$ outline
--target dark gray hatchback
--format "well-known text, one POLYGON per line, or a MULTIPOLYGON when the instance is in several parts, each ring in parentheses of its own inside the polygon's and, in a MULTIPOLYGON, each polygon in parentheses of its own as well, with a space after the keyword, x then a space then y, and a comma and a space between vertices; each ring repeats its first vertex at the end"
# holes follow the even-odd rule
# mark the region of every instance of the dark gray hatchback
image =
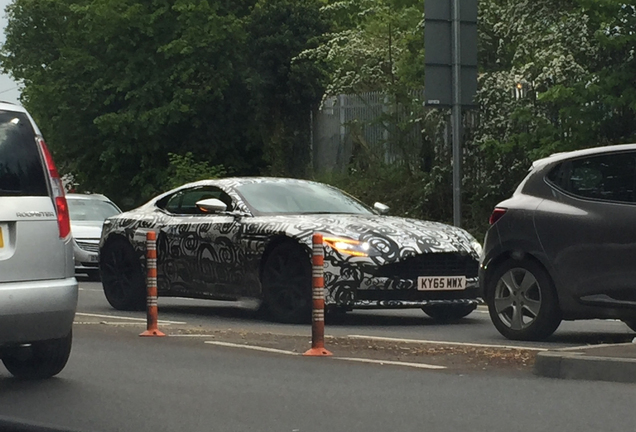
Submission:
POLYGON ((636 330, 636 200, 636 144, 595 148, 558 154, 535 162, 530 172, 510 198, 498 204, 491 217, 491 226, 486 235, 480 271, 480 284, 493 323, 500 333, 509 339, 528 340, 545 339, 555 331, 562 320, 610 318, 623 320, 630 328, 636 330))

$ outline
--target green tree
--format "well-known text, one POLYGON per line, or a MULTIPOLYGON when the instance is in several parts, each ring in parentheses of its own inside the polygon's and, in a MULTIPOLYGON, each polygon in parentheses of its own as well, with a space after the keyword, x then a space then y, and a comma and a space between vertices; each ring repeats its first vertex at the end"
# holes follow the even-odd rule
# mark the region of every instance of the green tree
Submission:
POLYGON ((292 61, 299 53, 316 45, 319 39, 328 29, 328 23, 319 12, 322 2, 318 0, 258 0, 245 24, 248 50, 248 85, 251 95, 250 101, 255 113, 254 123, 258 126, 259 138, 263 142, 265 159, 268 165, 266 173, 277 175, 304 176, 309 162, 309 150, 310 112, 319 102, 323 93, 324 70, 320 62, 315 63, 307 60, 292 61))
POLYGON ((159 0, 141 2, 130 0, 16 0, 8 9, 8 25, 1 58, 3 70, 24 82, 23 102, 39 123, 64 171, 72 173, 84 189, 103 191, 126 205, 132 205, 157 192, 157 186, 165 184, 169 153, 183 154, 190 150, 195 158, 230 167, 238 173, 259 172, 261 147, 252 137, 248 94, 244 84, 244 48, 246 37, 241 19, 249 12, 251 1, 159 0))

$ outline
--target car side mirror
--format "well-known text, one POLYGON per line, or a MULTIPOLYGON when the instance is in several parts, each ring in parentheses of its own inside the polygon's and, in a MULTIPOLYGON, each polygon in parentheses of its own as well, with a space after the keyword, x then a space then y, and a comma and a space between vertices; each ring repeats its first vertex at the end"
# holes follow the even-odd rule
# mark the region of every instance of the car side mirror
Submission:
POLYGON ((379 214, 383 215, 388 213, 390 209, 390 207, 382 203, 378 202, 376 202, 373 207, 379 214))
POLYGON ((204 213, 216 213, 226 211, 227 205, 220 200, 215 198, 210 198, 208 199, 204 199, 196 202, 196 207, 204 213))

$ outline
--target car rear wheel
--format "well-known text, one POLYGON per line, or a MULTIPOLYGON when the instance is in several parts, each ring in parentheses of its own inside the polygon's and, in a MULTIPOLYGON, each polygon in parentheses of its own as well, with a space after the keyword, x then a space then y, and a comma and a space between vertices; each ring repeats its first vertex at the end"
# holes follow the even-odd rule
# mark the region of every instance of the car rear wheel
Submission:
POLYGON ((123 240, 115 240, 105 245, 100 255, 100 267, 103 289, 107 300, 113 308, 120 310, 144 310, 146 304, 145 279, 143 275, 142 268, 136 253, 130 244, 123 240))
POLYGON ((264 307, 271 318, 277 321, 287 323, 304 323, 309 321, 311 317, 311 266, 308 254, 299 244, 285 243, 276 248, 268 255, 264 264, 261 277, 264 299, 264 307))
POLYGON ((30 347, 20 348, 9 352, 3 356, 2 361, 9 372, 17 378, 28 380, 45 379, 56 375, 62 371, 66 364, 70 356, 72 341, 72 331, 67 336, 63 338, 33 343, 30 347))
POLYGON ((449 304, 442 304, 440 305, 427 305, 422 307, 422 310, 428 315, 436 321, 443 322, 452 322, 457 321, 465 317, 471 313, 476 309, 477 305, 467 305, 461 304, 457 305, 449 304))
POLYGON ((517 340, 541 340, 550 336, 558 327, 562 318, 555 289, 551 278, 541 265, 528 259, 521 260, 509 260, 501 264, 494 272, 487 282, 486 293, 486 299, 491 319, 498 331, 508 339, 517 340))

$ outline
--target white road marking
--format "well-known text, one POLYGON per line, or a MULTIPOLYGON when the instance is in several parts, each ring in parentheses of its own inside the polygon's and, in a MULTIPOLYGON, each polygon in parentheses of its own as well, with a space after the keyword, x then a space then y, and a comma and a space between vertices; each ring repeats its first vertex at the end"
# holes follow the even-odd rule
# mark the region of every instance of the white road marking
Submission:
POLYGON ((212 338, 216 337, 214 335, 204 334, 171 334, 167 336, 174 337, 195 337, 208 338, 212 338))
POLYGON ((432 344, 455 346, 462 346, 484 348, 514 349, 521 350, 542 351, 546 351, 549 349, 543 348, 505 345, 485 344, 454 342, 443 341, 427 340, 407 339, 384 337, 357 335, 348 335, 347 337, 354 339, 362 339, 382 341, 392 342, 407 343, 432 344))
POLYGON ((103 290, 99 289, 93 289, 81 288, 82 287, 78 288, 80 292, 81 291, 86 291, 99 292, 103 292, 103 290))
POLYGON ((433 365, 421 363, 394 361, 372 359, 356 358, 338 357, 334 357, 334 359, 339 360, 352 361, 357 362, 370 363, 384 365, 388 365, 403 366, 419 368, 426 369, 438 370, 447 369, 446 366, 433 365))
MULTIPOLYGON (((76 315, 92 317, 117 319, 126 320, 139 321, 146 322, 146 318, 125 317, 121 316, 105 315, 101 314, 81 313, 77 312, 76 315)), ((187 324, 186 322, 182 322, 163 320, 158 320, 158 323, 163 324, 187 324)))
POLYGON ((254 350, 274 353, 290 355, 299 355, 299 353, 291 351, 282 350, 271 348, 257 346, 237 344, 217 341, 206 341, 203 343, 209 344, 228 347, 241 348, 254 350))
MULTIPOLYGON (((360 358, 338 357, 329 357, 330 359, 377 364, 384 365, 390 365, 411 367, 435 370, 447 369, 447 367, 443 366, 420 363, 405 362, 385 360, 381 360, 360 358)), ((264 347, 216 341, 206 341, 203 343, 221 346, 248 349, 259 351, 297 356, 301 353, 296 352, 264 347)))

